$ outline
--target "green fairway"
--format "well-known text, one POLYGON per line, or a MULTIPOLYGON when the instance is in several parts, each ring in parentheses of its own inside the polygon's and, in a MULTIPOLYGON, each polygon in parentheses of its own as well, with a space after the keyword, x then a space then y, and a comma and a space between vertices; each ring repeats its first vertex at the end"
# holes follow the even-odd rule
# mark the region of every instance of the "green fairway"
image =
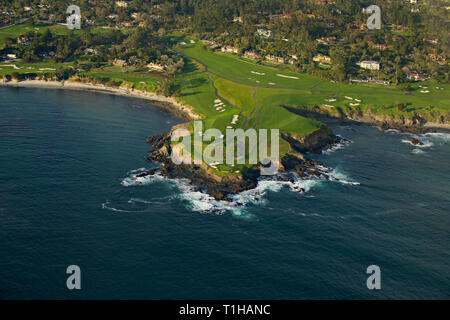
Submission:
MULTIPOLYGON (((235 101, 247 110, 251 110, 253 92, 250 87, 256 87, 259 110, 259 118, 266 126, 271 121, 263 121, 266 117, 270 118, 272 112, 282 112, 277 108, 281 105, 304 106, 327 105, 344 110, 350 110, 356 107, 376 113, 404 115, 410 115, 416 112, 429 112, 434 110, 443 113, 449 112, 450 106, 449 85, 439 84, 433 81, 414 83, 410 92, 402 91, 393 86, 389 86, 370 84, 349 84, 337 83, 307 75, 285 71, 286 67, 271 67, 255 64, 231 54, 221 53, 214 53, 198 43, 179 46, 179 50, 186 56, 198 60, 211 75, 227 80, 216 80, 229 100, 235 101), (405 110, 400 111, 391 107, 395 104, 404 104, 408 106, 405 110)), ((309 125, 304 130, 296 129, 300 132, 308 132, 309 125)), ((249 122, 260 126, 257 119, 249 122)), ((284 128, 286 122, 280 122, 280 129, 284 128)))
MULTIPOLYGON (((389 115, 412 118, 416 113, 437 116, 447 114, 450 108, 449 86, 432 81, 411 84, 410 92, 402 91, 394 86, 388 86, 369 84, 352 84, 338 83, 305 74, 301 74, 290 71, 286 65, 282 66, 259 64, 228 53, 213 52, 205 47, 198 41, 194 43, 182 36, 171 35, 177 42, 186 41, 185 45, 178 44, 175 49, 185 56, 185 65, 182 73, 175 76, 171 81, 177 93, 176 99, 193 107, 194 111, 203 117, 204 130, 212 127, 223 131, 227 128, 279 129, 280 132, 300 137, 305 136, 325 126, 314 120, 302 117, 287 110, 284 106, 311 108, 318 106, 330 114, 335 115, 352 111, 389 115)), ((160 85, 161 76, 127 67, 104 66, 100 68, 78 73, 79 76, 103 83, 120 83, 134 88, 153 92, 157 91, 160 85)), ((58 64, 50 61, 28 64, 19 61, 0 64, 0 75, 15 73, 52 73, 59 67, 71 67, 71 63, 58 64)), ((0 30, 0 45, 7 36, 13 38, 31 31, 42 32, 47 28, 59 34, 65 34, 70 31, 63 26, 40 26, 34 27, 19 25, 0 30)), ((281 154, 290 151, 289 145, 281 140, 281 154)), ((109 32, 109 29, 97 28, 92 32, 109 32)))

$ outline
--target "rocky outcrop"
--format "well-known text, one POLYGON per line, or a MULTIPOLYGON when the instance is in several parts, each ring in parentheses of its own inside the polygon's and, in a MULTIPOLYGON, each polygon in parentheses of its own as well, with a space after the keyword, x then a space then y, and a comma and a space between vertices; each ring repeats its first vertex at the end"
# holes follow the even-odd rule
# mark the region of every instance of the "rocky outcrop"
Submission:
POLYGON ((297 151, 302 153, 306 152, 310 152, 315 153, 320 152, 324 149, 326 149, 340 140, 339 137, 335 136, 332 132, 328 127, 323 127, 306 136, 299 136, 282 133, 281 137, 285 140, 297 151))
POLYGON ((370 110, 366 110, 364 113, 358 108, 344 112, 340 109, 336 108, 332 109, 324 108, 317 106, 313 108, 285 106, 286 109, 296 114, 321 121, 326 121, 326 119, 333 119, 343 123, 363 123, 376 126, 384 130, 391 129, 395 129, 401 131, 416 133, 423 133, 435 131, 434 127, 448 128, 447 126, 450 122, 450 116, 437 114, 425 114, 415 113, 409 117, 404 115, 395 115, 375 113, 370 110))
POLYGON ((412 144, 416 146, 424 146, 424 143, 423 143, 419 140, 415 138, 412 138, 411 143, 412 144))
MULTIPOLYGON (((153 150, 148 157, 148 161, 153 161, 162 164, 162 167, 157 170, 163 176, 174 179, 187 179, 196 190, 207 193, 218 200, 226 200, 231 201, 228 195, 237 193, 255 188, 260 177, 260 166, 247 166, 238 173, 229 173, 224 175, 220 175, 214 172, 210 167, 205 164, 184 164, 178 165, 174 164, 170 156, 172 150, 170 142, 171 133, 161 135, 155 136, 148 138, 148 143, 152 145, 153 150)), ((303 155, 291 152, 285 155, 280 159, 279 174, 272 177, 277 180, 290 180, 289 173, 294 173, 299 177, 315 177, 328 179, 327 175, 317 168, 325 166, 317 162, 306 159, 303 155)), ((324 129, 307 137, 302 138, 285 136, 285 139, 292 141, 293 148, 309 151, 318 151, 321 147, 325 147, 337 139, 330 131, 324 129)), ((141 175, 151 175, 155 174, 155 170, 151 170, 141 175)))

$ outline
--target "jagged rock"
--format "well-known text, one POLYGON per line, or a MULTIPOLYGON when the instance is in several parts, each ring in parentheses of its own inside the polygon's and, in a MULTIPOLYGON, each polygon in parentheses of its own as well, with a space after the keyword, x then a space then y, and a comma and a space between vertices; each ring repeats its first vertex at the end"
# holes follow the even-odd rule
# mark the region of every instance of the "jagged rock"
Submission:
POLYGON ((411 143, 414 145, 418 146, 422 146, 425 144, 423 143, 417 139, 416 138, 412 138, 411 143))
MULTIPOLYGON (((257 185, 260 174, 260 167, 256 166, 244 168, 239 175, 231 174, 224 176, 217 175, 210 167, 205 164, 185 164, 175 165, 170 156, 172 151, 170 141, 171 133, 150 137, 147 141, 153 148, 147 159, 149 161, 155 161, 163 165, 158 171, 162 175, 169 178, 183 178, 188 179, 193 187, 206 192, 217 200, 232 201, 227 195, 234 194, 247 190, 254 189, 257 185)), ((316 168, 320 163, 308 160, 303 155, 291 152, 287 154, 280 159, 280 163, 279 172, 294 172, 301 178, 307 177, 311 170, 314 176, 320 178, 321 173, 316 168)), ((320 130, 321 131, 303 139, 299 138, 293 138, 294 143, 300 143, 308 150, 317 150, 329 143, 334 142, 336 137, 329 132, 320 130), (317 146, 313 144, 317 142, 317 146)), ((294 178, 285 178, 281 175, 276 178, 280 180, 294 182, 294 178)), ((154 174, 157 171, 150 171, 142 175, 154 174)))

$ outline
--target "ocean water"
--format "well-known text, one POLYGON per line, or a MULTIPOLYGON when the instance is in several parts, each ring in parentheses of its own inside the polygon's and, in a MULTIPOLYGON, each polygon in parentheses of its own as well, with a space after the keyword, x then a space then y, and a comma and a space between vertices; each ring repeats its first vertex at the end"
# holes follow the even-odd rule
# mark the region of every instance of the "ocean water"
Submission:
POLYGON ((311 157, 329 166, 339 181, 314 180, 296 182, 308 192, 299 195, 291 184, 261 181, 257 189, 235 196, 235 200, 245 204, 240 206, 211 201, 206 195, 193 192, 184 181, 170 181, 158 176, 134 181, 132 176, 156 165, 144 161, 150 148, 145 141, 148 136, 165 132, 180 120, 145 101, 90 92, 0 87, 0 299, 353 299, 450 299, 450 134, 419 135, 426 145, 420 148, 409 144, 411 136, 392 131, 384 132, 370 126, 334 126, 334 131, 353 142, 342 148, 311 157), (70 265, 80 265, 82 290, 66 289, 66 268, 70 265), (366 267, 377 264, 381 270, 381 290, 367 290, 366 267))

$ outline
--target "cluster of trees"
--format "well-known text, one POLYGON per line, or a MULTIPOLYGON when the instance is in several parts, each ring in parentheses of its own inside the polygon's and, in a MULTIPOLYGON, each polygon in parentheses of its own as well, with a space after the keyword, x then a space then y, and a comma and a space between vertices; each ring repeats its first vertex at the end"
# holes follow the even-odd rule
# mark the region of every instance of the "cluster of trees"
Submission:
POLYGON ((4 0, 4 7, 15 8, 19 13, 24 6, 31 6, 42 16, 54 15, 57 21, 64 21, 66 17, 65 10, 69 4, 75 3, 81 7, 83 21, 92 20, 97 25, 122 25, 124 21, 141 22, 137 28, 124 28, 106 33, 97 34, 86 31, 79 38, 72 36, 35 39, 29 49, 24 49, 23 55, 28 60, 36 59, 42 51, 51 48, 59 62, 71 59, 71 54, 81 55, 80 48, 95 47, 98 52, 87 59, 93 63, 106 62, 112 57, 126 60, 133 59, 141 67, 150 61, 168 65, 168 73, 177 73, 183 63, 168 50, 167 34, 176 30, 237 47, 242 51, 253 50, 264 54, 288 57, 295 54, 299 59, 293 69, 340 81, 357 77, 374 77, 398 83, 405 82, 407 72, 424 73, 442 81, 448 81, 449 73, 447 60, 449 49, 447 26, 448 14, 444 7, 445 0, 420 0, 417 5, 405 0, 375 1, 355 0, 336 0, 323 3, 318 0, 129 0, 127 7, 118 7, 115 0, 79 0, 74 2, 67 0, 4 0), (361 10, 371 4, 378 4, 382 9, 382 30, 367 30, 362 27, 369 16, 361 10), (357 67, 355 63, 362 60, 374 60, 380 62, 382 67, 379 72, 368 72, 357 67), (329 55, 332 60, 331 68, 322 68, 312 61, 316 54, 329 55), (332 45, 321 44, 317 40, 324 37, 336 37, 339 41, 332 45), (256 31, 260 28, 269 29, 274 34, 270 37, 257 36, 256 31), (386 50, 376 49, 375 44, 386 44, 386 50), (108 19, 111 13, 118 14, 118 19, 108 19), (47 48, 42 44, 48 40, 47 48))

